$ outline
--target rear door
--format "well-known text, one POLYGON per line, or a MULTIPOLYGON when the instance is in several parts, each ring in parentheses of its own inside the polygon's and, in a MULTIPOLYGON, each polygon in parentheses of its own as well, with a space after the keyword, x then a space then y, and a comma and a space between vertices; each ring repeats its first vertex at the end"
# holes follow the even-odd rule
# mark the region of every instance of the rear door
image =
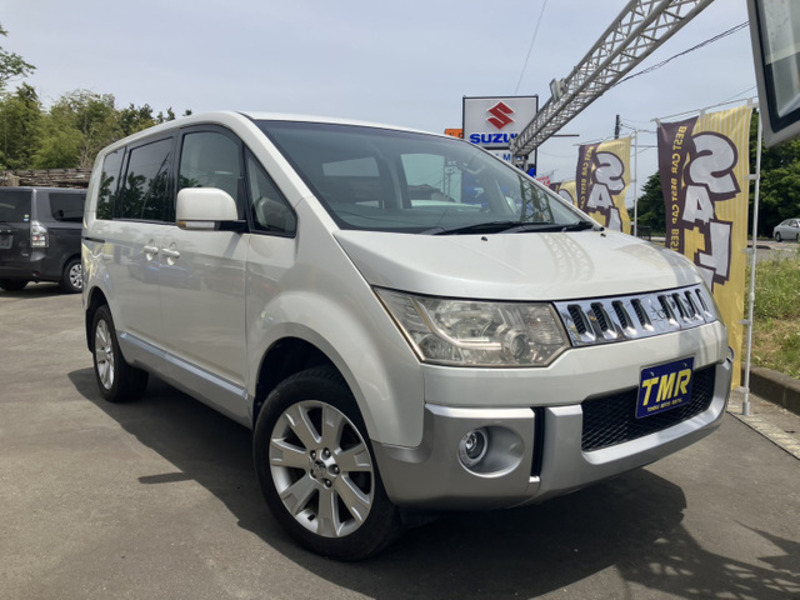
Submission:
POLYGON ((22 269, 23 264, 30 259, 30 226, 32 207, 32 190, 27 189, 0 189, 0 268, 8 275, 13 270, 22 269))
POLYGON ((97 216, 111 215, 115 225, 108 229, 106 252, 110 251, 107 268, 114 284, 113 297, 119 308, 114 315, 117 328, 157 347, 163 347, 165 342, 159 289, 160 249, 165 232, 174 222, 174 177, 172 167, 172 158, 174 154, 174 139, 169 137, 140 144, 129 148, 125 157, 119 189, 110 211, 106 204, 98 203, 97 216))

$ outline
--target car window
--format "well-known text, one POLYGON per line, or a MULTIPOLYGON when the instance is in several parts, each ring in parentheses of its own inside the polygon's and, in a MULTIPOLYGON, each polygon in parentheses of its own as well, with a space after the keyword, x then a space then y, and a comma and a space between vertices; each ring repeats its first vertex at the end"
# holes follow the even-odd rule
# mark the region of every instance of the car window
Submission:
POLYGON ((15 223, 26 222, 30 222, 31 202, 32 191, 28 190, 0 190, 0 222, 15 223))
POLYGON ((169 138, 134 148, 129 153, 127 168, 120 195, 121 201, 116 204, 115 217, 121 219, 136 219, 169 222, 174 222, 175 216, 171 161, 173 140, 169 138))
POLYGON ((85 197, 85 193, 72 193, 50 192, 49 197, 50 209, 52 217, 57 221, 64 222, 80 223, 82 220, 85 197))
POLYGON ((183 139, 179 173, 179 190, 188 187, 211 187, 224 190, 236 201, 240 219, 244 219, 245 203, 243 188, 243 170, 241 164, 241 145, 229 136, 216 132, 204 131, 185 134, 183 139))
POLYGON ((96 217, 100 219, 107 219, 109 220, 113 218, 113 211, 114 199, 117 193, 120 170, 124 153, 122 149, 109 153, 104 159, 96 210, 96 217))
POLYGON ((288 202, 259 162, 248 152, 247 161, 248 186, 251 199, 251 208, 254 230, 280 235, 293 236, 296 232, 296 217, 288 202))

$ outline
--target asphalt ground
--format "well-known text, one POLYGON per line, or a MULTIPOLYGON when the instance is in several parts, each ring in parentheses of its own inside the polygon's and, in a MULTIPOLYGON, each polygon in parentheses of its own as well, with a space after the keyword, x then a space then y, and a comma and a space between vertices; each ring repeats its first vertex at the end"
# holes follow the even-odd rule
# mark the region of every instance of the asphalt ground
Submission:
POLYGON ((752 396, 754 414, 747 423, 736 417, 734 406, 717 432, 699 443, 653 465, 541 505, 486 513, 458 513, 412 529, 377 558, 353 565, 321 559, 294 546, 268 513, 257 488, 251 461, 250 432, 159 381, 152 381, 143 400, 127 405, 105 404, 97 391, 84 338, 80 297, 60 295, 53 286, 38 284, 16 293, 0 293, 0 599, 317 599, 491 598, 612 599, 715 598, 773 600, 800 597, 800 459, 753 427, 754 418, 797 440, 800 416, 778 411, 752 396))

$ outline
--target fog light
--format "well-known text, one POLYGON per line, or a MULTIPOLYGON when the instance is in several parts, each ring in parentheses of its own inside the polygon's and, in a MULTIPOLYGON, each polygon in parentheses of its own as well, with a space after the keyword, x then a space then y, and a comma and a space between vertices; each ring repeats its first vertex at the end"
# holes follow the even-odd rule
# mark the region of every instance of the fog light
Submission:
POLYGON ((480 428, 469 432, 460 440, 458 448, 458 456, 463 465, 470 468, 475 466, 483 459, 487 452, 488 446, 488 431, 484 428, 480 428))

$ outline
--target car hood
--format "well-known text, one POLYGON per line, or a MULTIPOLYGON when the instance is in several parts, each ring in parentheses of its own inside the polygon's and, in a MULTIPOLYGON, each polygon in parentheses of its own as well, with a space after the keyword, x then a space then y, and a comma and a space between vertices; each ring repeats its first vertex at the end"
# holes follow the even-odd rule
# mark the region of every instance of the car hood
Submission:
POLYGON ((373 285, 428 295, 497 300, 558 300, 630 294, 674 288, 700 282, 701 278, 690 261, 677 253, 624 234, 608 231, 437 236, 349 230, 339 230, 333 235, 366 280, 373 285))

